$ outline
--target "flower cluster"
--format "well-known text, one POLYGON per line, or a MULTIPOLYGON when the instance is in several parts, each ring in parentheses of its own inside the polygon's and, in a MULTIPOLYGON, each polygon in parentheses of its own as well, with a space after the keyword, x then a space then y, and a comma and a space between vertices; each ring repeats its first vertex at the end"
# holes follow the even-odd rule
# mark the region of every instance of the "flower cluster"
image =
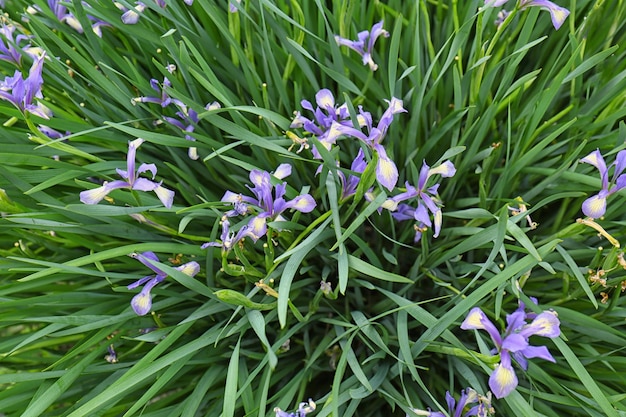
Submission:
MULTIPOLYGON (((165 122, 182 130, 185 134, 185 139, 192 141, 196 140, 191 134, 199 121, 199 117, 198 113, 179 100, 170 96, 168 92, 172 85, 168 78, 165 76, 163 81, 160 85, 157 79, 150 79, 150 86, 160 95, 156 96, 142 96, 133 98, 131 102, 134 106, 138 103, 152 103, 160 105, 163 109, 173 104, 178 109, 175 113, 177 117, 173 117, 162 115, 162 121, 158 120, 155 124, 165 122)), ((196 161, 199 157, 197 152, 197 148, 192 146, 188 151, 189 158, 196 161)), ((218 109, 222 106, 217 102, 213 102, 208 104, 203 108, 207 111, 218 109)), ((165 68, 171 73, 176 69, 175 65, 170 64, 165 68)))
MULTIPOLYGON (((538 7, 549 12, 551 17, 552 23, 555 29, 558 30, 562 25, 570 13, 567 9, 563 8, 548 0, 519 0, 518 7, 521 11, 530 7, 538 7)), ((485 0, 484 2, 485 6, 493 6, 495 7, 502 6, 510 0, 485 0)))
POLYGON ((383 21, 377 22, 379 23, 374 24, 370 31, 362 31, 357 34, 357 40, 350 40, 336 35, 335 38, 336 42, 340 45, 345 46, 357 52, 362 58, 363 64, 368 66, 373 71, 377 71, 378 66, 374 61, 372 57, 374 45, 377 39, 381 36, 388 37, 390 33, 383 29, 383 21))
POLYGON ((16 26, 12 24, 3 24, 0 27, 0 60, 11 62, 19 66, 21 65, 22 52, 31 55, 35 60, 38 56, 33 52, 38 48, 32 48, 29 43, 20 47, 20 43, 30 40, 30 36, 20 33, 14 36, 16 26))
POLYGON ((626 187, 626 174, 622 174, 626 168, 626 150, 618 151, 615 161, 607 167, 605 160, 598 149, 597 149, 579 161, 590 164, 596 167, 600 173, 602 187, 599 193, 585 200, 582 205, 582 210, 585 215, 593 219, 601 218, 606 213, 606 200, 611 195, 626 187), (613 177, 609 183, 609 169, 614 166, 613 177))
MULTIPOLYGON (((414 240, 415 243, 419 241, 423 233, 431 227, 434 231, 433 238, 438 237, 441 229, 442 221, 442 203, 438 194, 439 182, 427 188, 428 180, 435 175, 440 175, 445 178, 454 176, 456 172, 455 167, 451 161, 447 161, 434 168, 429 167, 424 160, 419 176, 417 187, 413 186, 408 182, 405 183, 406 191, 395 196, 387 200, 382 207, 391 211, 394 219, 398 221, 413 220, 417 221, 414 227, 416 232, 414 240), (412 206, 403 202, 412 199, 417 199, 417 206, 412 206), (433 215, 433 221, 429 218, 433 215)), ((369 192, 366 197, 373 200, 373 195, 369 192)))
MULTIPOLYGON (((491 405, 491 392, 484 396, 479 394, 471 388, 467 388, 461 391, 461 396, 458 403, 450 393, 446 391, 446 400, 450 417, 487 417, 495 415, 495 411, 491 405)), ((422 410, 412 409, 411 411, 416 415, 420 416, 435 417, 447 417, 443 412, 435 412, 428 410, 422 410)))
MULTIPOLYGON (((48 0, 48 6, 58 20, 65 23, 78 32, 82 34, 84 30, 78 19, 68 9, 61 0, 48 0)), ((101 28, 104 26, 110 26, 110 24, 91 15, 87 14, 87 18, 92 22, 91 26, 92 30, 98 37, 102 37, 102 32, 101 28)), ((41 11, 40 5, 34 5, 29 7, 27 11, 30 14, 35 14, 41 11)), ((91 6, 83 1, 83 6, 87 9, 91 8, 91 6)))
POLYGON ((285 178, 291 174, 291 164, 282 164, 271 174, 265 171, 252 170, 249 175, 250 180, 254 186, 249 188, 252 192, 254 197, 244 195, 227 190, 220 201, 232 204, 233 208, 224 214, 222 221, 222 228, 221 243, 213 242, 206 243, 201 247, 220 246, 226 253, 240 240, 245 237, 251 237, 255 242, 267 233, 267 221, 285 220, 281 214, 288 210, 294 210, 309 214, 316 206, 316 202, 310 194, 301 194, 288 201, 284 199, 287 187, 287 182, 272 184, 272 176, 279 180, 285 178), (228 218, 240 215, 245 215, 251 212, 257 213, 235 234, 231 233, 228 218))
POLYGON ((518 386, 518 380, 512 365, 512 358, 514 358, 523 370, 527 369, 528 363, 527 359, 534 358, 541 358, 555 363, 555 361, 546 346, 530 346, 529 337, 535 335, 554 339, 560 335, 560 324, 557 315, 554 311, 545 311, 539 314, 525 312, 525 304, 521 303, 519 307, 514 313, 506 315, 507 327, 503 335, 500 334, 496 327, 479 307, 472 308, 460 328, 466 330, 474 329, 485 330, 490 336, 495 345, 495 349, 491 352, 500 354, 500 362, 490 376, 489 385, 494 395, 498 398, 506 397, 518 386))
POLYGON ((155 164, 141 164, 138 169, 135 169, 135 160, 137 148, 145 141, 142 139, 136 139, 129 142, 129 148, 127 156, 127 170, 116 169, 118 174, 124 180, 117 180, 110 182, 106 182, 100 187, 93 189, 84 191, 80 193, 80 201, 86 204, 97 204, 113 190, 125 188, 134 190, 145 191, 154 191, 157 196, 166 208, 171 208, 173 202, 174 192, 162 186, 162 181, 158 182, 145 178, 138 177, 142 172, 150 172, 153 180, 156 175, 157 169, 155 164))
MULTIPOLYGON (((131 301, 131 306, 137 315, 145 315, 151 310, 152 304, 152 298, 150 292, 154 287, 165 279, 168 275, 150 261, 159 262, 158 257, 152 252, 149 251, 141 253, 135 253, 130 255, 155 272, 155 275, 146 276, 127 286, 129 290, 143 285, 142 289, 131 301)), ((192 261, 176 267, 175 269, 193 278, 199 272, 200 268, 198 262, 192 261)))
POLYGON ((43 83, 42 73, 44 60, 47 54, 43 53, 39 57, 35 59, 29 71, 29 75, 24 79, 22 73, 17 69, 12 77, 7 77, 2 81, 0 81, 0 98, 10 102, 23 113, 28 112, 34 115, 47 119, 51 116, 50 110, 42 104, 34 100, 43 98, 41 90, 43 83))
MULTIPOLYGON (((360 140, 377 156, 376 177, 380 184, 391 191, 395 186, 398 180, 398 171, 396 165, 388 155, 382 143, 395 114, 406 112, 400 99, 394 98, 387 100, 388 106, 376 126, 374 126, 371 113, 367 112, 360 106, 357 118, 359 128, 354 127, 346 104, 339 106, 335 104, 334 96, 328 89, 322 89, 315 95, 318 106, 315 110, 310 102, 303 100, 301 104, 303 108, 314 113, 315 121, 305 118, 298 111, 292 123, 291 128, 303 127, 306 131, 314 135, 321 145, 329 151, 340 136, 352 137, 360 140), (362 132, 361 128, 366 128, 367 133, 362 132)), ((365 168, 361 161, 363 155, 359 153, 352 164, 365 168)), ((313 148, 313 157, 321 160, 320 152, 313 148)))

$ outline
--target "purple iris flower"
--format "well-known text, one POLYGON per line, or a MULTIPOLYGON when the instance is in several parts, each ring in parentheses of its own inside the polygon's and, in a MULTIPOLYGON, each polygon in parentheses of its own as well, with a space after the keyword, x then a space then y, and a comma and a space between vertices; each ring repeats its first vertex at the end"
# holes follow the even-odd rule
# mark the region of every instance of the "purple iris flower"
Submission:
POLYGON ((461 329, 467 330, 472 329, 484 330, 489 334, 495 345, 494 353, 500 353, 500 362, 492 373, 489 379, 489 385, 496 398, 503 398, 510 394, 518 384, 518 380, 512 365, 512 357, 516 360, 522 369, 526 371, 528 364, 528 359, 538 357, 552 362, 556 362, 548 350, 546 346, 531 346, 528 339, 533 335, 554 338, 560 335, 560 323, 556 313, 552 311, 547 311, 537 314, 525 312, 525 307, 522 302, 515 312, 506 316, 507 326, 505 333, 501 336, 497 329, 480 308, 476 307, 471 310, 461 325, 461 329), (532 320, 529 324, 526 320, 532 320))
POLYGON ((374 45, 379 36, 389 37, 389 32, 383 29, 383 20, 373 25, 371 31, 362 31, 357 34, 357 40, 355 41, 343 38, 337 35, 334 38, 339 45, 346 46, 360 54, 364 65, 368 65, 372 71, 377 71, 378 65, 374 62, 372 57, 374 45))
MULTIPOLYGON (((155 276, 146 276, 129 285, 128 290, 133 289, 143 285, 142 289, 131 301, 131 306, 137 315, 141 316, 146 314, 151 310, 152 304, 152 300, 150 292, 156 285, 164 280, 168 276, 165 272, 153 265, 150 261, 160 262, 158 257, 151 251, 141 253, 137 253, 130 255, 155 272, 155 276)), ((193 261, 176 267, 175 269, 193 278, 199 272, 200 267, 197 262, 193 261)))
POLYGON ((125 24, 136 24, 140 18, 140 14, 145 10, 146 6, 142 1, 136 1, 133 9, 128 9, 120 3, 115 3, 116 7, 124 12, 121 17, 122 22, 125 24))
MULTIPOLYGON (((342 171, 338 170, 337 173, 339 177, 342 184, 342 188, 341 199, 345 199, 355 194, 361 177, 350 175, 346 176, 342 171)), ((363 150, 359 148, 359 151, 356 157, 353 161, 351 165, 351 171, 357 173, 363 173, 367 165, 365 159, 363 150)))
MULTIPOLYGON (((335 122, 349 126, 352 125, 348 108, 346 103, 339 106, 335 103, 335 99, 331 91, 327 89, 321 89, 315 95, 317 107, 313 107, 312 103, 307 100, 302 100, 301 105, 304 109, 310 111, 314 116, 314 120, 306 118, 298 111, 295 116, 290 127, 293 128, 301 128, 315 136, 326 149, 330 150, 337 138, 336 132, 331 133, 331 128, 335 122)), ((317 159, 321 159, 321 154, 313 147, 313 156, 317 159)))
POLYGON ((154 191, 157 196, 166 208, 171 208, 173 202, 174 192, 162 186, 162 182, 157 182, 138 176, 144 172, 151 172, 153 180, 156 175, 157 171, 155 164, 141 164, 135 172, 135 159, 137 148, 145 141, 142 139, 137 139, 129 142, 129 148, 127 156, 127 171, 117 169, 117 173, 124 179, 110 182, 106 182, 100 187, 93 189, 84 191, 80 193, 80 201, 86 204, 96 204, 99 202, 112 191, 116 189, 127 188, 134 190, 147 191, 154 191))
POLYGON ((27 53, 28 48, 30 48, 30 44, 20 47, 19 44, 23 41, 27 41, 30 37, 23 34, 18 34, 14 39, 14 33, 17 28, 13 25, 8 25, 2 24, 0 27, 0 60, 2 60, 14 63, 20 67, 22 54, 20 52, 21 49, 27 53))
POLYGON ((587 199, 583 202, 582 209, 583 213, 590 218, 595 219, 602 217, 606 211, 606 200, 609 196, 626 187, 626 174, 622 174, 626 168, 626 149, 618 152, 616 159, 612 164, 607 167, 606 163, 599 150, 595 150, 579 161, 590 164, 596 167, 600 172, 602 187, 599 193, 587 199), (615 166, 612 180, 609 183, 609 169, 615 166))
POLYGON ((442 203, 438 193, 439 183, 427 188, 427 184, 430 177, 438 174, 444 177, 451 177, 455 175, 456 169, 451 161, 446 161, 440 165, 434 168, 430 168, 424 160, 419 176, 417 188, 406 182, 406 191, 387 200, 381 207, 393 211, 392 216, 398 221, 415 220, 419 223, 415 225, 415 235, 414 242, 418 242, 423 234, 427 229, 432 227, 434 231, 433 237, 438 238, 442 223, 442 203), (401 202, 417 198, 417 208, 401 202), (433 221, 429 218, 433 215, 433 221))
POLYGON ((171 104, 174 104, 185 113, 187 112, 187 108, 185 104, 181 101, 173 98, 168 95, 167 89, 171 88, 171 82, 165 76, 161 87, 156 79, 151 79, 150 82, 151 87, 158 93, 160 93, 160 97, 146 96, 148 97, 136 97, 131 100, 132 104, 135 104, 139 102, 160 104, 164 108, 171 104))
POLYGON ((392 96, 392 100, 386 100, 389 105, 383 114, 376 127, 373 125, 370 113, 366 112, 360 111, 360 115, 368 132, 366 134, 350 125, 346 125, 335 122, 332 125, 327 140, 333 142, 341 135, 351 136, 362 140, 372 151, 376 152, 378 156, 378 160, 376 168, 376 177, 379 183, 392 192, 398 180, 398 170, 394 162, 388 156, 385 149, 381 143, 385 136, 395 114, 406 112, 403 106, 403 101, 392 96))
MULTIPOLYGON (((191 134, 194 130, 199 120, 198 114, 194 109, 190 109, 185 113, 179 110, 176 114, 179 119, 171 117, 163 116, 163 119, 167 122, 177 127, 186 132, 185 139, 192 141, 196 140, 191 134)), ((190 147, 188 154, 190 159, 195 160, 199 158, 196 147, 190 147)), ((218 109, 222 106, 217 102, 213 102, 205 105, 205 110, 213 110, 218 109)))
MULTIPOLYGON (((78 32, 83 33, 84 31, 79 21, 72 13, 68 11, 67 7, 60 2, 60 0, 48 0, 48 5, 59 21, 67 24, 78 32)), ((107 23, 90 15, 86 15, 88 19, 93 22, 92 29, 97 36, 102 37, 101 26, 111 26, 107 23)), ((83 1, 83 6, 87 9, 92 7, 83 1)))
MULTIPOLYGON (((548 0, 519 0, 518 7, 521 10, 531 7, 538 7, 549 12, 551 17, 552 23, 555 29, 558 30, 562 25, 570 13, 568 9, 563 8, 548 0)), ((485 0, 484 5, 496 7, 501 6, 508 2, 508 0, 485 0)))
MULTIPOLYGON (((476 391, 471 388, 467 388, 461 391, 461 396, 457 402, 450 392, 446 392, 446 398, 449 414, 452 417, 470 417, 474 416, 479 417, 487 417, 495 413, 495 411, 491 406, 491 395, 489 392, 487 396, 479 395, 476 391)), ((429 411, 417 410, 412 410, 415 414, 430 417, 447 417, 443 412, 435 412, 428 410, 429 411)))
POLYGON ((283 179, 291 174, 291 164, 282 164, 271 174, 265 171, 251 170, 249 177, 254 187, 247 186, 253 193, 254 197, 246 196, 227 190, 221 201, 233 204, 233 209, 225 213, 222 223, 222 244, 207 243, 202 247, 215 246, 222 246, 224 250, 228 250, 238 241, 245 236, 249 236, 255 241, 265 235, 267 230, 267 221, 282 221, 286 219, 281 214, 291 209, 306 213, 311 212, 316 206, 316 202, 310 194, 302 194, 289 201, 284 199, 287 183, 285 182, 274 185, 270 182, 272 174, 276 179, 283 179), (230 224, 225 222, 229 217, 248 214, 251 206, 258 214, 250 219, 244 230, 234 235, 230 233, 228 228, 230 224))
POLYGON ((309 401, 300 403, 297 411, 290 413, 283 411, 279 407, 274 408, 275 417, 306 417, 307 414, 313 412, 316 408, 316 404, 310 398, 309 401))
POLYGON ((51 116, 51 111, 39 103, 33 103, 35 98, 42 99, 43 97, 41 90, 43 83, 42 72, 44 60, 46 56, 44 52, 40 57, 36 58, 30 69, 28 77, 24 80, 20 71, 16 70, 13 77, 7 77, 2 81, 0 81, 0 98, 9 101, 22 112, 28 112, 37 116, 47 119, 51 116))
POLYGON ((54 129, 44 125, 40 125, 39 124, 38 129, 40 131, 48 137, 52 139, 60 139, 71 134, 71 132, 67 131, 64 133, 62 133, 54 129))

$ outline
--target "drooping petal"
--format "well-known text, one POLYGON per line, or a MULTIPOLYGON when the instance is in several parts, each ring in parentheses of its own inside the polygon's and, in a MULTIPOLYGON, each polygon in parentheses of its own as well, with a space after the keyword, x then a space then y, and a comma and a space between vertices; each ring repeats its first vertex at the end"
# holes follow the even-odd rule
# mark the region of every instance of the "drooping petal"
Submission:
POLYGON ((582 210, 585 215, 593 219, 597 219, 602 217, 606 211, 606 197, 601 197, 600 194, 597 194, 585 200, 582 205, 582 210))
POLYGON ((200 266, 197 262, 193 261, 186 263, 175 268, 177 270, 191 277, 193 277, 198 274, 200 270, 200 266))
POLYGON ((551 311, 544 311, 538 315, 530 324, 523 329, 520 333, 527 337, 534 335, 552 338, 558 337, 560 334, 560 322, 555 312, 551 311))
POLYGON ((438 174, 444 177, 451 177, 455 175, 456 169, 454 165, 451 161, 448 160, 440 165, 434 168, 429 169, 428 173, 428 177, 438 174))
POLYGON ((388 157, 384 148, 382 145, 375 145, 374 149, 378 152, 378 160, 376 168, 376 177, 379 183, 392 192, 398 181, 398 170, 394 162, 388 157))
POLYGON ((151 310, 152 304, 152 298, 150 292, 153 287, 159 282, 155 277, 145 285, 141 291, 136 295, 132 299, 130 304, 132 308, 136 314, 142 316, 147 314, 151 310))
POLYGON ((518 385, 518 380, 514 370, 511 365, 510 355, 504 350, 501 357, 501 363, 496 366, 489 379, 489 386, 496 398, 500 399, 509 395, 518 385))
POLYGON ((540 7, 542 10, 546 10, 550 13, 553 26, 557 30, 560 28, 570 13, 569 10, 564 8, 557 5, 551 1, 545 0, 522 0, 521 5, 521 9, 534 6, 540 7))
POLYGON ((308 213, 312 211, 316 207, 316 203, 312 196, 308 194, 303 194, 305 195, 300 195, 296 197, 284 206, 289 209, 293 209, 299 211, 303 213, 308 213))
POLYGON ((439 209, 433 213, 433 221, 434 225, 433 232, 433 238, 437 238, 439 235, 441 229, 442 221, 442 213, 441 209, 439 209))
POLYGON ((291 175, 292 170, 292 166, 287 163, 283 163, 285 164, 280 164, 277 168, 272 174, 275 178, 281 179, 285 178, 290 175, 291 175))
POLYGON ((130 186, 127 182, 118 180, 106 183, 102 186, 94 189, 82 191, 80 194, 80 201, 85 204, 93 205, 98 203, 112 191, 115 189, 124 188, 130 188, 130 186))
POLYGON ((173 200, 175 195, 175 192, 164 187, 160 185, 153 190, 159 199, 163 204, 166 208, 171 208, 173 204, 173 200))

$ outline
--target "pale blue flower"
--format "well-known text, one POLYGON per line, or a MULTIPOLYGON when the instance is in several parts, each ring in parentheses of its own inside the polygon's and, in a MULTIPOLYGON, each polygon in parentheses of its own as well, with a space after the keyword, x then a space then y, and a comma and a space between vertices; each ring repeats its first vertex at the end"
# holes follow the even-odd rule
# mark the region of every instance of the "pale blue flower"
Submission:
POLYGON ((626 168, 626 150, 619 151, 615 160, 608 168, 599 150, 595 150, 579 161, 590 164, 596 167, 600 173, 602 187, 599 193, 585 200, 582 205, 582 210, 585 215, 593 219, 601 218, 606 213, 606 201, 608 197, 626 187, 626 174, 622 174, 626 168), (614 167, 613 178, 609 183, 609 168, 614 167))
POLYGON ((403 106, 402 100, 392 97, 391 101, 387 99, 388 107, 375 127, 373 124, 372 119, 369 113, 361 111, 360 115, 364 125, 367 130, 367 134, 356 128, 351 125, 342 124, 337 122, 333 122, 327 138, 328 142, 334 142, 340 135, 350 136, 362 140, 378 157, 376 168, 376 177, 379 183, 391 192, 397 183, 399 174, 397 167, 393 160, 387 155, 386 151, 381 142, 383 141, 395 114, 406 112, 403 106))
POLYGON ((37 116, 47 119, 51 116, 50 110, 42 104, 34 101, 37 99, 42 99, 43 97, 41 90, 43 83, 42 73, 43 65, 46 54, 44 53, 35 60, 29 71, 28 77, 24 79, 20 71, 16 70, 13 77, 7 77, 2 81, 0 81, 0 98, 9 101, 23 113, 28 112, 37 116))
POLYGON ((472 308, 461 325, 461 329, 467 330, 472 329, 485 330, 490 336, 495 345, 494 353, 500 353, 500 362, 493 371, 489 379, 489 385, 496 398, 503 398, 510 394, 518 385, 518 380, 512 365, 511 357, 515 359, 523 370, 527 369, 528 363, 527 359, 534 358, 541 358, 555 363, 555 361, 546 346, 530 346, 529 341, 530 336, 535 335, 550 338, 554 338, 560 336, 560 323, 555 312, 551 311, 545 311, 539 314, 526 313, 524 304, 520 304, 519 308, 513 313, 506 316, 507 327, 502 337, 495 326, 479 307, 472 308), (532 320, 529 324, 526 320, 532 320))
MULTIPOLYGON (((559 29, 570 14, 569 10, 559 6, 548 0, 518 0, 518 4, 517 7, 521 10, 531 7, 538 7, 542 10, 548 11, 550 14, 553 26, 557 31, 559 29)), ((510 0, 485 0, 483 5, 495 7, 502 6, 510 0)))
POLYGON ((372 56, 375 42, 381 36, 388 37, 390 33, 383 29, 383 21, 377 22, 379 23, 374 24, 370 31, 362 31, 357 34, 357 40, 353 41, 336 35, 335 40, 339 45, 346 46, 355 51, 362 57, 363 64, 368 66, 373 71, 377 70, 378 66, 374 61, 372 56))
MULTIPOLYGON (((130 255, 155 272, 154 276, 147 276, 140 279, 129 285, 127 289, 133 289, 143 285, 142 289, 131 301, 131 306, 137 315, 145 315, 151 310, 152 304, 151 290, 169 275, 154 265, 151 261, 159 262, 158 256, 150 251, 140 253, 135 253, 130 255)), ((176 267, 175 269, 193 278, 199 272, 200 267, 197 262, 193 261, 176 267)))
POLYGON ((86 204, 97 204, 112 191, 116 189, 129 189, 143 191, 154 191, 157 196, 166 208, 171 208, 173 202, 174 192, 162 186, 162 182, 158 182, 145 178, 139 177, 140 173, 150 172, 153 180, 156 175, 157 169, 155 164, 141 164, 137 170, 135 170, 135 159, 137 148, 145 141, 142 139, 137 139, 129 142, 129 148, 127 156, 127 171, 117 169, 117 173, 124 179, 110 182, 106 182, 100 187, 93 189, 84 191, 80 193, 80 201, 86 204))

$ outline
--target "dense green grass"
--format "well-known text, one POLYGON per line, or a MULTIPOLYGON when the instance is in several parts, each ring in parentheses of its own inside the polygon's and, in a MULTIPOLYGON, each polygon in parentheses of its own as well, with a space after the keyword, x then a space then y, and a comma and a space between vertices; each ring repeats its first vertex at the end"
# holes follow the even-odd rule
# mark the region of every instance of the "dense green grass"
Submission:
MULTIPOLYGON (((294 1, 242 0, 237 13, 229 13, 227 1, 195 0, 192 6, 172 0, 163 8, 149 0, 136 25, 123 24, 121 10, 107 0, 64 3, 86 29, 92 17, 106 21, 101 38, 88 29, 81 33, 58 19, 43 0, 33 0, 41 11, 30 16, 27 1, 5 0, 6 17, 48 55, 43 67, 43 103, 55 114, 46 121, 0 100, 0 371, 0 416, 274 416, 274 407, 292 411, 310 398, 316 402, 315 417, 405 416, 411 408, 446 411, 445 391, 456 397, 468 386, 486 396, 489 376, 500 357, 489 354, 494 345, 486 333, 459 329, 469 310, 478 305, 501 331, 520 300, 537 313, 547 310, 558 312, 561 334, 558 338, 531 337, 532 345, 546 345, 556 362, 531 358, 527 372, 514 365, 520 385, 509 396, 491 400, 498 416, 626 416, 626 292, 626 273, 610 236, 625 245, 625 199, 619 192, 610 196, 605 216, 595 221, 606 234, 582 223, 581 203, 602 188, 598 169, 579 160, 598 148, 609 165, 626 146, 626 3, 621 0, 560 0, 572 12, 557 32, 548 13, 536 7, 515 11, 499 30, 494 23, 500 8, 482 8, 483 0, 294 1), (378 123, 393 96, 402 100, 407 113, 396 113, 382 143, 400 173, 393 192, 377 183, 374 168, 379 156, 358 139, 342 136, 330 152, 302 128, 290 128, 296 110, 309 117, 300 100, 312 101, 322 87, 330 90, 340 105, 345 102, 355 123, 361 106, 378 123), (252 197, 250 171, 274 171, 285 162, 293 166, 286 179, 286 200, 310 193, 317 205, 312 212, 286 211, 255 244, 248 236, 227 253, 205 242, 220 242, 222 215, 233 206, 220 201, 227 190, 252 197), (439 182, 444 224, 437 239, 429 228, 415 244, 413 221, 397 222, 383 206, 385 199, 405 191, 405 181, 417 185, 423 161, 434 168, 449 159, 457 169, 453 178, 432 177, 429 186, 439 182), (81 204, 79 193, 120 178, 115 168, 125 169, 129 140, 145 139, 137 151, 137 163, 156 163, 156 181, 176 193, 172 208, 166 208, 152 191, 116 190, 97 205, 81 204), (167 278, 153 289, 152 313, 138 317, 129 304, 138 291, 126 286, 153 272, 129 254, 154 251, 167 278), (166 93, 200 115, 188 141, 186 132, 162 119, 176 116, 176 108, 132 99, 160 95, 149 82, 170 80, 166 93), (379 69, 372 71, 356 52, 336 44, 335 34, 351 40, 381 20, 390 36, 377 39, 372 56, 379 69), (346 174, 359 149, 365 150, 368 165, 354 196, 342 200, 340 174, 346 174), (52 141, 36 129, 40 123, 71 135, 52 141), (173 267, 193 261, 201 265, 194 278, 173 267), (299 152, 294 138, 307 139, 309 147, 299 152), (188 158, 188 147, 197 147, 198 160, 188 158), (112 345, 118 361, 104 359, 112 345), (331 283, 331 292, 320 290, 320 281, 331 283), (322 154, 314 160, 313 146, 322 154)), ((245 215, 229 219, 235 232, 248 223, 245 215)), ((14 74, 16 64, 0 62, 3 78, 14 74)), ((20 69, 26 77, 34 58, 24 55, 20 69)))

